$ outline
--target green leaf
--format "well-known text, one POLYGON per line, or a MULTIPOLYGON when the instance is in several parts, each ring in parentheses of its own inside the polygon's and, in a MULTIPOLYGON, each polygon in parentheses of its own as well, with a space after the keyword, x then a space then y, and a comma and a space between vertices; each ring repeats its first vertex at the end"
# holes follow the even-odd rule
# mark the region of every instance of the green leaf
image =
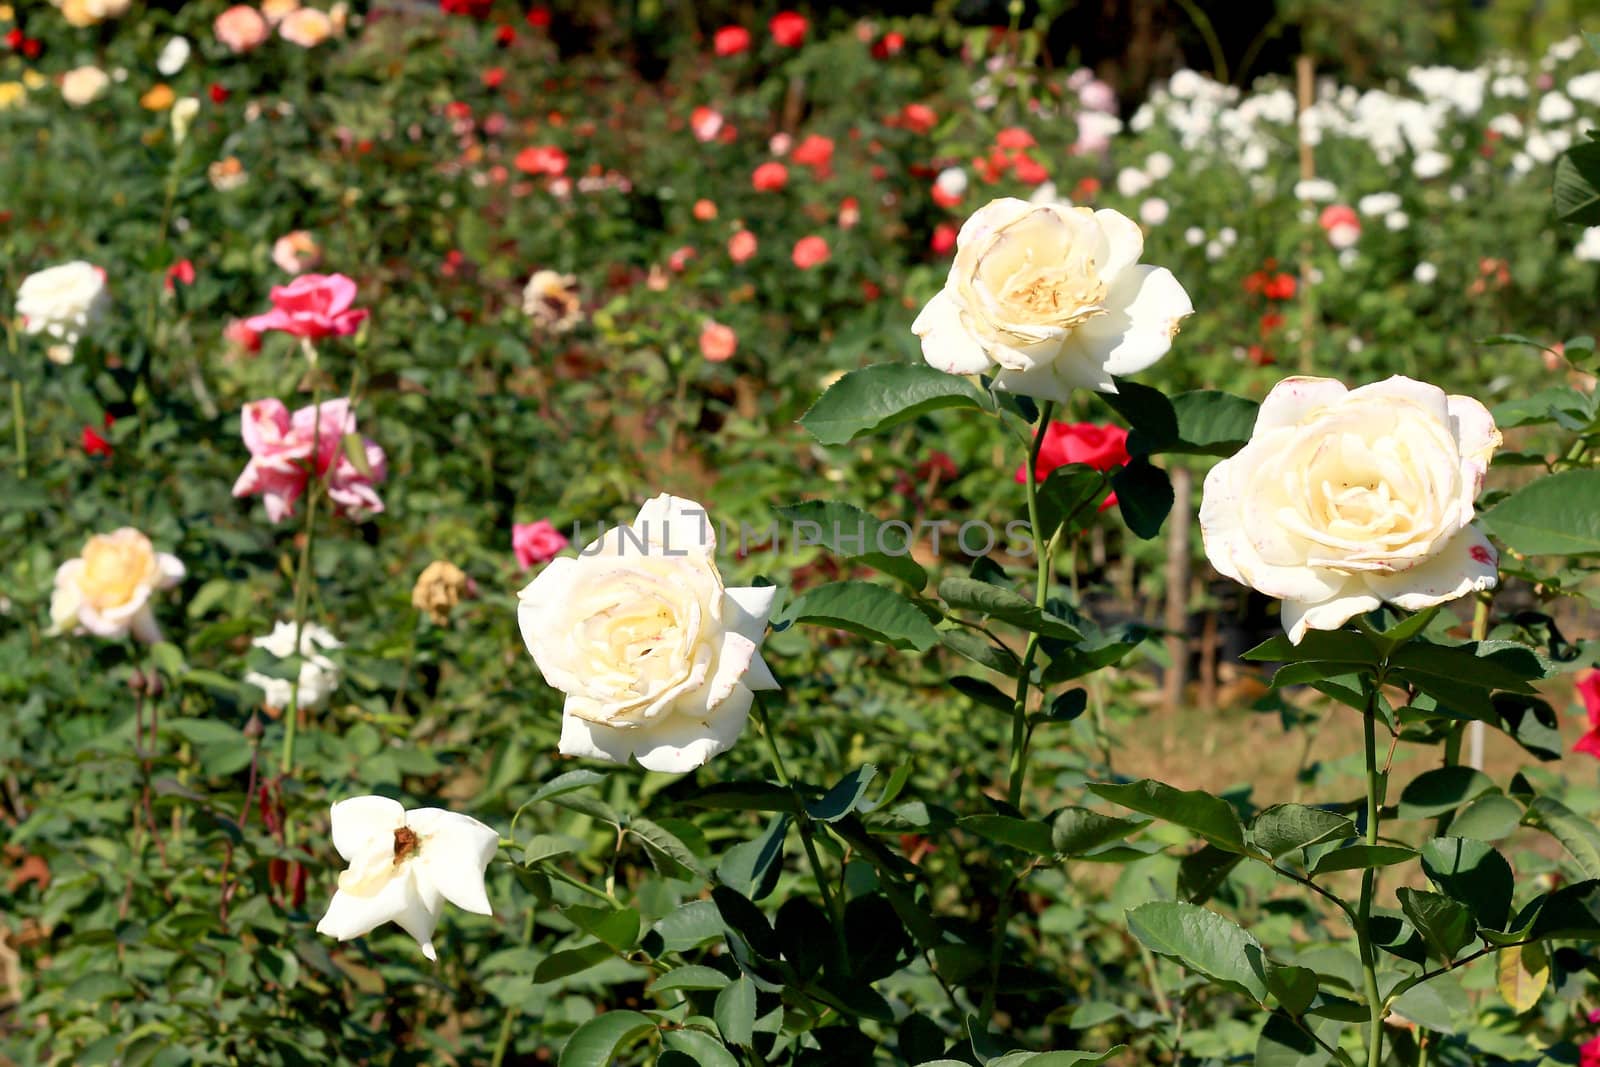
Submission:
POLYGON ((752 1045, 756 1010, 756 989, 749 977, 742 975, 717 994, 713 1016, 724 1041, 728 1043, 747 1047, 752 1045))
POLYGON ((872 764, 864 764, 848 774, 825 793, 819 800, 806 805, 807 814, 813 819, 829 823, 835 822, 856 810, 860 805, 870 784, 877 774, 877 767, 872 764))
POLYGON ((188 670, 181 650, 171 643, 160 641, 150 646, 150 654, 152 661, 161 673, 174 680, 178 679, 188 670))
POLYGON ((595 937, 605 945, 624 952, 637 945, 640 926, 640 914, 633 908, 588 907, 575 905, 562 909, 560 913, 579 928, 595 937))
POLYGON ((1080 807, 1067 807, 1056 813, 1051 820, 1051 848, 1057 853, 1074 856, 1090 852, 1110 842, 1123 839, 1146 824, 1142 821, 1111 817, 1080 807))
POLYGON ((694 900, 681 905, 655 923, 651 931, 662 939, 662 949, 654 955, 670 952, 681 952, 721 938, 724 926, 719 910, 714 902, 709 900, 694 900))
POLYGON ((794 601, 786 614, 794 621, 842 629, 897 648, 923 652, 940 642, 940 635, 920 609, 899 593, 866 581, 848 580, 824 585, 809 590, 794 601))
POLYGON ((1252 434, 1259 408, 1259 403, 1229 393, 1212 390, 1181 392, 1170 399, 1177 421, 1177 441, 1160 452, 1229 456, 1248 442, 1252 434))
POLYGON ((1117 392, 1095 394, 1105 403, 1112 408, 1128 422, 1133 431, 1128 442, 1129 451, 1136 456, 1143 456, 1164 450, 1176 444, 1179 438, 1179 419, 1173 404, 1160 390, 1125 379, 1115 378, 1117 392))
POLYGON ((1461 837, 1442 837, 1431 840, 1424 846, 1421 856, 1423 870, 1441 893, 1466 906, 1479 925, 1496 930, 1503 930, 1509 920, 1514 888, 1514 873, 1502 854, 1483 842, 1461 837))
POLYGON ((1375 666, 1383 662, 1383 656, 1364 634, 1342 630, 1327 631, 1313 630, 1307 633, 1299 645, 1292 644, 1286 635, 1279 635, 1269 639, 1242 654, 1242 658, 1250 661, 1290 663, 1308 661, 1322 661, 1354 665, 1375 666))
POLYGON ((1037 855, 1048 856, 1055 853, 1051 826, 1042 822, 995 814, 977 814, 963 817, 958 821, 961 827, 991 842, 1020 849, 1037 855))
POLYGON ((1389 656, 1389 665, 1410 675, 1429 675, 1455 684, 1528 693, 1534 692, 1529 682, 1543 677, 1546 672, 1537 655, 1529 647, 1501 642, 1483 642, 1476 645, 1446 646, 1412 641, 1389 656))
POLYGON ((1073 520, 1075 530, 1085 525, 1084 519, 1094 517, 1098 505, 1109 487, 1109 479, 1101 472, 1082 464, 1066 464, 1052 471, 1037 489, 1037 509, 1040 528, 1035 534, 1036 548, 1045 544, 1066 521, 1073 520))
POLYGON ((787 812, 774 815, 765 831, 758 837, 735 845, 726 852, 716 868, 719 880, 753 899, 762 899, 775 888, 777 877, 781 869, 784 847, 792 817, 787 812))
POLYGON ((1230 873, 1243 861, 1244 857, 1208 844, 1182 858, 1180 863, 1177 884, 1177 896, 1193 904, 1204 904, 1221 888, 1230 873))
POLYGON ((1137 906, 1128 913, 1129 929, 1150 951, 1177 962, 1217 983, 1250 996, 1259 1003, 1265 1002, 1268 992, 1262 970, 1254 963, 1263 959, 1259 942, 1234 922, 1202 907, 1181 902, 1156 901, 1137 906))
POLYGON ((1319 857, 1309 872, 1314 876, 1346 870, 1362 870, 1387 866, 1416 859, 1417 851, 1402 846, 1351 844, 1331 851, 1319 857))
POLYGON ((619 1050, 658 1028, 656 1022, 640 1012, 625 1010, 608 1011, 585 1022, 573 1033, 562 1050, 558 1062, 558 1067, 608 1067, 618 1060, 619 1050))
MULTIPOLYGON (((1070 1050, 1061 1050, 1041 1052, 1011 1052, 988 1061, 987 1067, 1094 1067, 1108 1062, 1111 1058, 1127 1051, 1127 1046, 1119 1045, 1102 1053, 1070 1050)), ((960 1061, 936 1061, 941 1063, 960 1061)))
POLYGON ((940 642, 946 647, 970 660, 998 673, 1014 678, 1021 672, 1021 665, 1014 653, 1004 647, 997 645, 986 637, 967 628, 947 623, 947 627, 939 630, 940 642))
POLYGON ((1396 895, 1407 918, 1422 936, 1434 956, 1444 961, 1451 961, 1476 935, 1476 926, 1466 906, 1442 894, 1402 887, 1396 890, 1396 895))
POLYGON ((700 861, 680 838, 655 822, 641 816, 636 816, 628 822, 627 833, 637 838, 645 847, 657 871, 665 877, 683 879, 707 876, 700 861))
POLYGON ((1112 487, 1117 496, 1119 510, 1125 523, 1137 537, 1147 540, 1156 537, 1176 499, 1167 471, 1151 464, 1146 458, 1139 456, 1113 474, 1112 487))
POLYGON ((1219 847, 1233 852, 1246 853, 1243 828, 1232 806, 1222 799, 1201 791, 1182 791, 1154 780, 1146 779, 1125 785, 1110 783, 1089 783, 1088 788, 1098 796, 1132 810, 1171 822, 1200 835, 1219 847))
POLYGON ((1282 804, 1263 810, 1253 821, 1250 828, 1250 839, 1254 845, 1275 859, 1304 847, 1356 836, 1356 825, 1346 817, 1319 809, 1296 804, 1282 804))
POLYGON ((1399 816, 1404 819, 1428 819, 1451 811, 1484 794, 1498 791, 1490 777, 1467 766, 1452 766, 1433 769, 1423 773, 1409 783, 1401 793, 1398 809, 1399 816))
POLYGON ((1555 837, 1571 855, 1586 879, 1600 879, 1600 832, 1589 820, 1579 816, 1559 801, 1547 796, 1538 796, 1527 806, 1526 821, 1555 837))
POLYGON ((709 1034, 698 1030, 684 1028, 664 1030, 661 1035, 665 1048, 687 1054, 690 1062, 700 1067, 739 1067, 740 1061, 716 1038, 709 1034))
POLYGON ((1119 629, 1114 633, 1064 649, 1052 655, 1041 675, 1041 685, 1046 688, 1075 679, 1120 662, 1151 635, 1152 631, 1140 625, 1132 624, 1119 629))
MULTIPOLYGON (((1482 513, 1481 520, 1488 530, 1510 548, 1523 555, 1570 555, 1600 552, 1600 470, 1573 470, 1537 478, 1482 513)), ((1599 142, 1591 147, 1600 150, 1599 142)))
POLYGON ((1323 1067, 1331 1062, 1331 1056, 1301 1025, 1296 1023, 1289 1012, 1279 1011, 1273 1014, 1262 1029, 1257 1041, 1253 1067, 1323 1067))
POLYGON ((1600 143, 1589 141, 1576 143, 1559 157, 1555 167, 1552 192, 1555 215, 1560 222, 1590 227, 1600 223, 1600 143))
POLYGON ((1444 974, 1412 987, 1393 1001, 1391 1006, 1394 1012, 1415 1023, 1421 1028, 1445 1034, 1458 1033, 1470 1026, 1473 1020, 1471 1003, 1454 974, 1444 974))
POLYGON ((1289 966, 1272 963, 1266 968, 1266 981, 1269 990, 1285 1010, 1294 1015, 1303 1015, 1315 999, 1319 986, 1318 974, 1310 968, 1298 966, 1289 966))
POLYGON ((920 591, 926 584, 927 574, 910 556, 910 533, 905 524, 884 524, 872 515, 853 505, 832 501, 810 501, 789 505, 776 506, 773 510, 788 522, 796 540, 800 538, 802 524, 806 524, 807 537, 841 557, 856 559, 906 584, 914 591, 920 591))
POLYGON ((954 676, 949 680, 952 688, 976 702, 995 710, 1010 714, 1014 707, 1014 700, 989 683, 976 678, 965 676, 954 676))
POLYGON ((935 410, 954 407, 983 408, 983 395, 964 377, 948 374, 925 365, 907 364, 877 364, 847 374, 832 385, 798 421, 823 445, 842 445, 862 435, 886 429, 935 410))
POLYGON ((606 775, 587 769, 577 769, 563 773, 539 788, 524 806, 530 806, 535 803, 596 784, 605 780, 606 775))
POLYGON ((684 803, 701 808, 796 813, 798 805, 793 791, 774 783, 750 781, 736 781, 712 784, 683 799, 684 803))
POLYGON ((1513 800, 1499 793, 1490 793, 1479 797, 1461 810, 1449 823, 1450 832, 1456 836, 1487 841, 1501 840, 1515 831, 1523 816, 1523 808, 1513 800))
POLYGON ((650 991, 656 993, 674 990, 706 990, 721 989, 728 985, 731 980, 726 974, 712 967, 692 964, 678 967, 658 977, 650 986, 650 991))
POLYGON ((596 943, 574 949, 555 952, 539 962, 534 972, 533 981, 539 983, 553 981, 573 975, 615 958, 615 954, 610 947, 602 943, 596 943))
POLYGON ((1082 640, 1082 634, 1068 622, 1046 612, 1021 595, 1013 591, 969 578, 951 577, 939 582, 938 594, 951 608, 970 611, 1014 624, 1042 636, 1071 641, 1082 640))

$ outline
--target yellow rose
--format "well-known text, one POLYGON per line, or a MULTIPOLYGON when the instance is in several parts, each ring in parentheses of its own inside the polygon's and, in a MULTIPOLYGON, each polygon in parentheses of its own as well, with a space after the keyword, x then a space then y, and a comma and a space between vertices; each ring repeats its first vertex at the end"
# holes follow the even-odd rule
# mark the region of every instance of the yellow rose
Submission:
POLYGON ((162 639, 148 600, 155 591, 176 585, 186 573, 183 564, 173 555, 156 552, 147 536, 132 527, 124 527, 109 534, 90 537, 79 557, 65 562, 57 569, 51 606, 52 633, 59 633, 76 626, 103 637, 115 638, 130 634, 137 639, 151 644, 162 639))
POLYGON ((5 110, 19 106, 25 100, 27 92, 22 83, 12 81, 0 83, 0 110, 5 110))

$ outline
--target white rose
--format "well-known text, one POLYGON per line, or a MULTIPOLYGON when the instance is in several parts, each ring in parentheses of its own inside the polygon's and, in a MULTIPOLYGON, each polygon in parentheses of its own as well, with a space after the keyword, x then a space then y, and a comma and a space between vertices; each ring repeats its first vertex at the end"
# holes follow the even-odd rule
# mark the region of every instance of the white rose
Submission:
POLYGON ((1438 271, 1435 265, 1427 261, 1423 261, 1418 263, 1413 272, 1413 279, 1421 284, 1430 285, 1437 279, 1438 271))
POLYGON ((1434 150, 1428 150, 1418 154, 1414 160, 1412 169, 1416 177, 1425 180, 1440 176, 1450 168, 1450 158, 1441 152, 1434 150))
POLYGON ((93 65, 77 67, 66 72, 61 78, 61 92, 64 100, 71 106, 82 107, 92 102, 102 94, 110 83, 110 77, 101 69, 93 65))
POLYGON ((350 866, 338 876, 338 888, 316 930, 342 941, 362 936, 386 922, 393 921, 417 941, 426 959, 437 960, 432 940, 445 900, 475 914, 493 915, 484 886, 484 872, 499 849, 499 832, 474 818, 438 808, 405 809, 394 799, 369 795, 342 800, 331 807, 331 834, 335 848, 350 866))
MULTIPOLYGON (((295 682, 254 671, 247 672, 242 680, 264 691, 266 705, 282 710, 292 706, 305 710, 321 707, 338 687, 341 674, 338 665, 324 654, 324 650, 343 648, 343 644, 327 628, 307 622, 300 628, 299 655, 302 661, 295 682)), ((291 621, 278 621, 271 633, 251 640, 253 646, 264 650, 280 661, 295 656, 295 624, 291 621)))
POLYGON ((63 562, 56 571, 51 605, 52 635, 78 628, 105 638, 118 638, 131 634, 136 640, 151 644, 163 639, 149 602, 153 592, 175 586, 185 575, 184 565, 173 555, 156 552, 147 536, 135 528, 125 527, 105 535, 90 536, 79 557, 63 562))
POLYGON ((1475 499, 1501 436, 1485 406, 1472 398, 1447 395, 1437 387, 1398 376, 1353 390, 1330 378, 1290 377, 1277 384, 1262 403, 1250 441, 1238 453, 1214 467, 1205 480, 1199 519, 1207 557, 1220 573, 1282 601, 1282 625, 1295 644, 1311 629, 1330 630, 1386 601, 1407 610, 1424 609, 1496 584, 1496 550, 1472 524, 1475 499))
POLYGON ((73 261, 37 272, 24 278, 17 291, 15 305, 28 334, 45 333, 72 344, 102 316, 109 300, 103 270, 85 261, 73 261))
POLYGON ((1145 200, 1140 206, 1140 220, 1147 226, 1153 227, 1162 225, 1167 219, 1170 213, 1169 203, 1160 197, 1153 197, 1145 200))
POLYGON ((156 67, 159 73, 165 77, 170 77, 181 71, 191 56, 191 46, 187 39, 181 36, 177 36, 170 39, 163 48, 156 61, 156 67))
POLYGON ((526 644, 547 683, 565 693, 560 752, 625 763, 631 756, 650 771, 687 772, 732 746, 744 728, 756 689, 778 688, 759 652, 775 592, 773 588, 725 588, 714 559, 715 535, 706 512, 692 501, 661 494, 644 505, 630 526, 613 528, 577 556, 554 559, 519 595, 518 621, 526 644))
POLYGON ((927 362, 948 373, 975 374, 1000 365, 994 388, 1064 402, 1075 386, 1114 393, 1113 375, 1127 375, 1150 366, 1167 353, 1183 319, 1194 310, 1188 294, 1167 269, 1138 263, 1145 242, 1137 224, 1115 210, 1031 204, 1007 197, 983 207, 966 221, 958 235, 956 255, 943 289, 923 309, 913 324, 927 362))

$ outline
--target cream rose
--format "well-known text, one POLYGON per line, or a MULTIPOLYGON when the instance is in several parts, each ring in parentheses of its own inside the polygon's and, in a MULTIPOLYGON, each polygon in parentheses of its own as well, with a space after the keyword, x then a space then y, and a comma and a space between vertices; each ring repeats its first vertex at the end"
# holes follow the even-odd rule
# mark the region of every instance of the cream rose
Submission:
POLYGON ((76 67, 62 75, 61 84, 62 97, 72 107, 84 107, 91 103, 102 95, 110 83, 110 76, 101 68, 91 65, 76 67))
POLYGON ((15 305, 26 332, 31 334, 46 333, 71 345, 102 316, 109 301, 103 269, 84 261, 73 261, 37 272, 24 278, 17 291, 15 305))
POLYGON ((1250 441, 1238 453, 1214 467, 1205 480, 1199 518, 1207 557, 1220 573, 1282 601, 1282 623, 1292 642, 1299 643, 1308 629, 1330 630, 1386 601, 1409 611, 1427 608, 1497 584, 1496 553, 1486 536, 1473 526, 1474 501, 1501 436, 1485 406, 1471 398, 1446 394, 1437 387, 1398 376, 1353 390, 1330 378, 1292 377, 1279 382, 1262 402, 1250 441))
POLYGON ((325 13, 317 9, 300 7, 290 12, 277 24, 279 35, 285 40, 303 48, 313 48, 327 40, 333 33, 334 27, 331 18, 325 13))
POLYGON ((1183 318, 1194 311, 1188 294, 1167 269, 1137 263, 1144 249, 1140 226, 1116 211, 1003 198, 990 203, 968 219, 958 235, 956 256, 943 289, 923 309, 913 324, 928 364, 952 374, 985 373, 998 364, 995 388, 1048 400, 1065 401, 1075 386, 1114 393, 1113 375, 1127 375, 1150 366, 1166 354, 1183 318))
POLYGON ((153 592, 176 585, 185 575, 184 565, 173 555, 156 552, 147 536, 136 529, 125 527, 108 534, 90 537, 79 557, 62 563, 56 573, 51 607, 52 633, 58 634, 77 627, 102 637, 118 638, 131 633, 135 639, 151 644, 162 639, 150 605, 153 592))
POLYGON ((715 536, 705 510, 692 502, 662 494, 644 505, 630 526, 614 528, 585 548, 577 558, 554 559, 519 595, 518 619, 524 640, 546 681, 566 694, 559 751, 622 763, 634 756, 647 770, 688 772, 731 746, 743 730, 756 689, 775 689, 777 684, 758 652, 774 597, 773 588, 725 588, 714 559, 715 536))

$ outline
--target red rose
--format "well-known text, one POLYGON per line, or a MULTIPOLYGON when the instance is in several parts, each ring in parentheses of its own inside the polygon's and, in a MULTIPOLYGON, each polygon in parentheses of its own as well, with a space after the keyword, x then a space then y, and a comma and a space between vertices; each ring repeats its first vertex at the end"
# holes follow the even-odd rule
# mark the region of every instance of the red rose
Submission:
POLYGON ((872 56, 877 59, 885 59, 898 54, 903 50, 905 43, 905 38, 903 34, 897 31, 891 31, 874 43, 871 50, 872 56))
MULTIPOLYGON (((109 456, 114 452, 111 444, 92 427, 86 426, 82 428, 81 444, 85 453, 90 456, 109 456)), ((114 417, 109 413, 104 413, 104 427, 109 430, 114 424, 114 417)))
POLYGON ((769 161, 758 166, 752 174, 752 185, 758 191, 775 191, 783 189, 787 183, 788 177, 787 168, 781 163, 774 161, 769 161))
POLYGON ((716 31, 713 38, 713 46, 716 56, 727 57, 743 53, 750 47, 751 39, 749 32, 741 26, 726 26, 716 31))
MULTIPOLYGON (((1103 473, 1125 466, 1130 460, 1127 444, 1128 431, 1114 425, 1054 422, 1045 430, 1037 461, 1036 478, 1041 482, 1053 471, 1064 465, 1081 464, 1103 473)), ((1018 483, 1026 483, 1026 465, 1018 467, 1015 477, 1018 483)), ((1109 495, 1099 510, 1105 511, 1116 503, 1115 493, 1109 495)))
POLYGON ((208 93, 211 100, 215 105, 220 105, 226 102, 230 95, 230 91, 221 85, 213 82, 208 89, 208 93))
POLYGON ((799 239, 794 246, 792 252, 792 261, 800 270, 808 270, 827 261, 830 255, 830 249, 825 239, 815 235, 809 235, 799 239))
POLYGON ((790 11, 783 11, 775 15, 769 22, 769 31, 774 42, 780 47, 793 48, 800 46, 804 42, 808 29, 808 21, 802 14, 790 11))
POLYGON ((915 133, 926 134, 933 128, 937 121, 937 113, 930 107, 920 103, 912 103, 904 106, 900 113, 900 121, 908 129, 915 133))
POLYGON ((526 18, 527 23, 532 27, 540 29, 547 28, 551 22, 551 13, 549 9, 542 7, 533 7, 528 12, 526 18))
POLYGON ((565 152, 553 146, 534 146, 522 150, 514 159, 514 166, 525 173, 538 175, 561 176, 568 166, 568 158, 565 152))
POLYGON ((171 265, 166 271, 164 284, 167 291, 173 291, 178 283, 186 286, 194 284, 196 277, 195 269, 191 261, 186 258, 171 265))

